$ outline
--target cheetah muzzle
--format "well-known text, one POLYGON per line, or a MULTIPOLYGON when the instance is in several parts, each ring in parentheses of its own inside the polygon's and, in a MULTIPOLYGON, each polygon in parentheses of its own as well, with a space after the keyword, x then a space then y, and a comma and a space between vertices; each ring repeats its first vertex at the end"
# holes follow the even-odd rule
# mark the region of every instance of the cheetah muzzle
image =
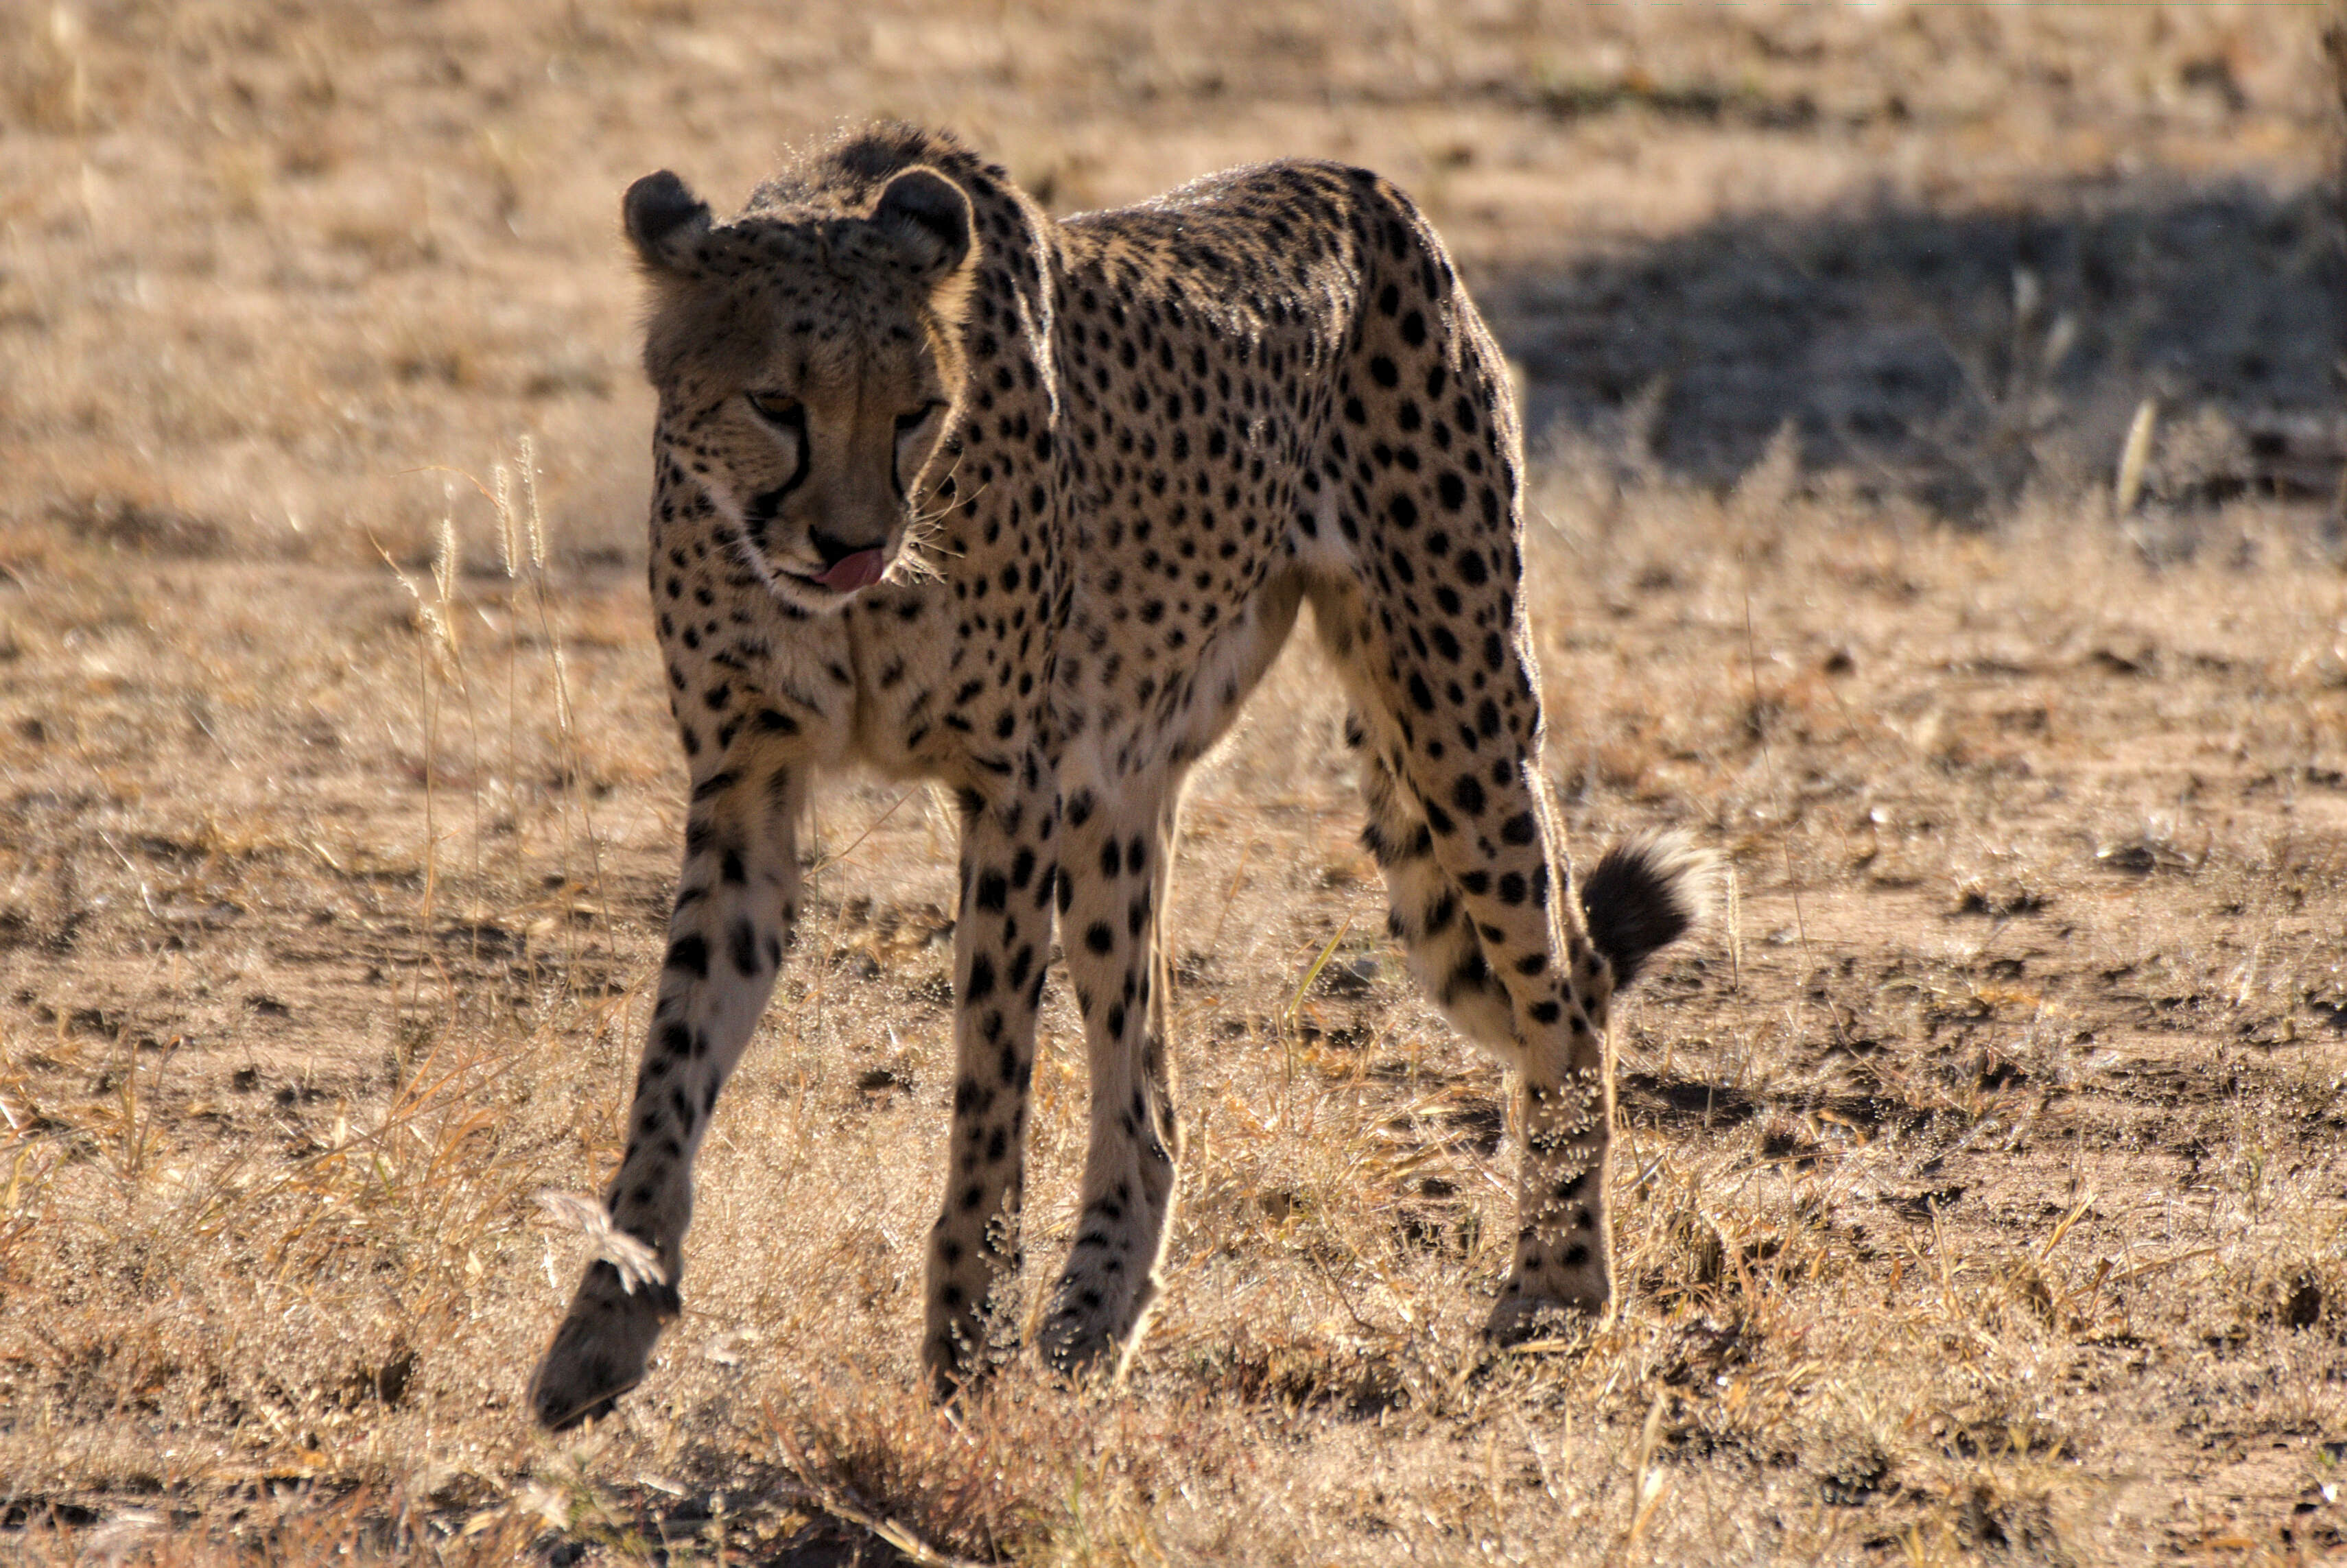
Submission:
POLYGON ((696 1150, 784 961, 801 900, 797 831, 811 777, 849 763, 952 788, 960 825, 951 1135, 941 1213, 929 1237, 924 1360, 940 1393, 980 1377, 1014 1350, 1025 1145, 1038 1007, 1056 931, 1083 1025, 1092 1097, 1079 1223, 1040 1333, 1047 1360, 1071 1374, 1122 1369, 1156 1296, 1180 1160, 1165 963, 1157 940, 1184 781, 1276 657, 1305 603, 1344 683, 1373 854, 1410 968, 1461 1032, 1518 1071, 1523 1135, 1518 1245, 1490 1330, 1503 1340, 1608 1301, 1606 1022, 1613 996, 1705 914, 1707 860, 1671 836, 1617 845, 1569 897, 1560 833, 1538 778, 1542 719, 1522 601, 1522 436, 1505 365, 1435 232, 1404 194, 1374 173, 1327 162, 1285 162, 1222 174, 1138 207, 1055 221, 994 167, 947 136, 882 126, 843 139, 766 183, 724 224, 671 173, 630 188, 623 216, 651 296, 643 364, 658 395, 649 575, 673 712, 692 782, 680 890, 609 1214, 657 1254, 667 1284, 630 1293, 606 1263, 590 1266, 533 1383, 533 1409, 553 1427, 599 1414, 640 1379, 677 1298, 696 1150))

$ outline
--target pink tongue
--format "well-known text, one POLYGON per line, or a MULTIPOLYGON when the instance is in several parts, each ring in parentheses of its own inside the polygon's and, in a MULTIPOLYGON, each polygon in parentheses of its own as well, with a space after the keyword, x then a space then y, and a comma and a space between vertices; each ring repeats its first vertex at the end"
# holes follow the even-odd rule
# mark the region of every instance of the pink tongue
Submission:
POLYGON ((882 552, 877 548, 860 551, 846 557, 815 579, 818 582, 835 591, 846 592, 862 589, 878 581, 883 574, 882 552))

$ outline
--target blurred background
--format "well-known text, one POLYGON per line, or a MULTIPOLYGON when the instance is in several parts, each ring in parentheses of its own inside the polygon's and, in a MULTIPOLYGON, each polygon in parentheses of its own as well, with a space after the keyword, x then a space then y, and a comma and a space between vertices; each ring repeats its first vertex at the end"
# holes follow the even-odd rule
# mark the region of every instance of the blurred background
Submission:
POLYGON ((392 4, 15 4, 0 10, 0 527, 89 535, 148 551, 373 556, 367 536, 419 560, 446 505, 439 465, 480 474, 518 434, 534 433, 555 530, 571 552, 619 561, 638 548, 649 402, 633 365, 635 289, 617 239, 617 194, 641 172, 672 166, 726 210, 789 149, 871 116, 947 125, 1001 160, 1055 211, 1122 203, 1244 160, 1315 154, 1369 163, 1411 188, 1450 240, 1525 380, 1534 443, 1587 466, 1652 466, 1710 487, 1729 484, 1781 436, 1804 476, 1901 515, 1991 524, 2032 490, 2105 484, 2135 409, 2161 400, 2148 501, 2185 511, 2245 493, 2329 498, 2340 474, 2342 271, 2330 173, 2337 108, 2319 4, 1589 5, 1555 0, 1212 0, 751 5, 715 0, 429 0, 392 4))

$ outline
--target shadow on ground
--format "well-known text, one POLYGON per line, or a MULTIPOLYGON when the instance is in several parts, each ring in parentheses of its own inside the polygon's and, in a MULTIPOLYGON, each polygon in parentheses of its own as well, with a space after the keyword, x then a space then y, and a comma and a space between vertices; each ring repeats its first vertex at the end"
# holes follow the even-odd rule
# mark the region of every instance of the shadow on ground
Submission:
POLYGON ((1934 211, 1885 202, 1820 216, 1741 215, 1667 240, 1486 275, 1479 292, 1498 333, 1532 383, 1527 428, 1544 436, 1579 437, 1697 484, 1727 484, 1751 467, 1788 424, 1806 468, 1848 467, 1870 494, 1902 494, 1954 520, 1992 517, 2035 478, 2108 474, 2139 401, 2157 395, 2164 413, 2153 493, 2173 502, 2220 500, 2243 492, 2305 497, 2332 494, 2347 448, 2342 398, 2347 282, 2335 210, 2315 190, 2280 195, 2243 183, 2192 188, 2166 183, 2062 191, 2026 209, 1934 211))

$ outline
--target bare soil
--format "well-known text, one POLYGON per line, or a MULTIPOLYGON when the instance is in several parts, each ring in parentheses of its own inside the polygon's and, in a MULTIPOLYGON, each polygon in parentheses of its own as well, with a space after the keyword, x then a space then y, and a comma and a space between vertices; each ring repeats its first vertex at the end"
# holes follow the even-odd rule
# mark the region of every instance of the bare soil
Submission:
MULTIPOLYGON (((1672 6, 993 4, 783 15, 728 5, 24 5, 0 18, 0 1551, 30 1561, 1442 1562, 2311 1561, 2347 1546, 2347 582, 2337 562, 2342 264, 2331 192, 2336 105, 2315 6, 1672 6), (640 578, 646 432, 616 192, 659 165, 738 198, 783 146, 881 113, 957 126, 1063 210, 1137 198, 1234 161, 1313 153, 1372 162, 1411 185, 1450 238, 1522 374, 1537 436, 1532 605, 1551 712, 1548 759, 1580 856, 1633 827, 1685 825, 1733 866, 1719 927, 1646 984, 1620 1021, 1619 1311, 1561 1340, 1495 1356, 1473 1334, 1506 1263, 1512 1165, 1503 1084, 1414 995, 1389 945, 1317 655, 1294 651, 1193 787, 1172 920, 1190 1156, 1165 1306, 1124 1388, 1070 1393, 1030 1368, 950 1415, 925 1403, 916 1365, 920 1245, 941 1169, 949 1059, 950 824, 927 795, 843 780, 819 796, 809 928, 705 1155, 685 1317, 618 1418, 559 1441, 528 1426, 520 1389, 586 1249, 531 1194, 593 1192, 615 1162, 683 813, 640 578), (2118 511, 2110 476, 2144 401, 2157 415, 2141 499, 2118 511)), ((1068 1241, 1084 1095, 1075 1021, 1055 1002, 1038 1072, 1030 1255, 1068 1241)))

